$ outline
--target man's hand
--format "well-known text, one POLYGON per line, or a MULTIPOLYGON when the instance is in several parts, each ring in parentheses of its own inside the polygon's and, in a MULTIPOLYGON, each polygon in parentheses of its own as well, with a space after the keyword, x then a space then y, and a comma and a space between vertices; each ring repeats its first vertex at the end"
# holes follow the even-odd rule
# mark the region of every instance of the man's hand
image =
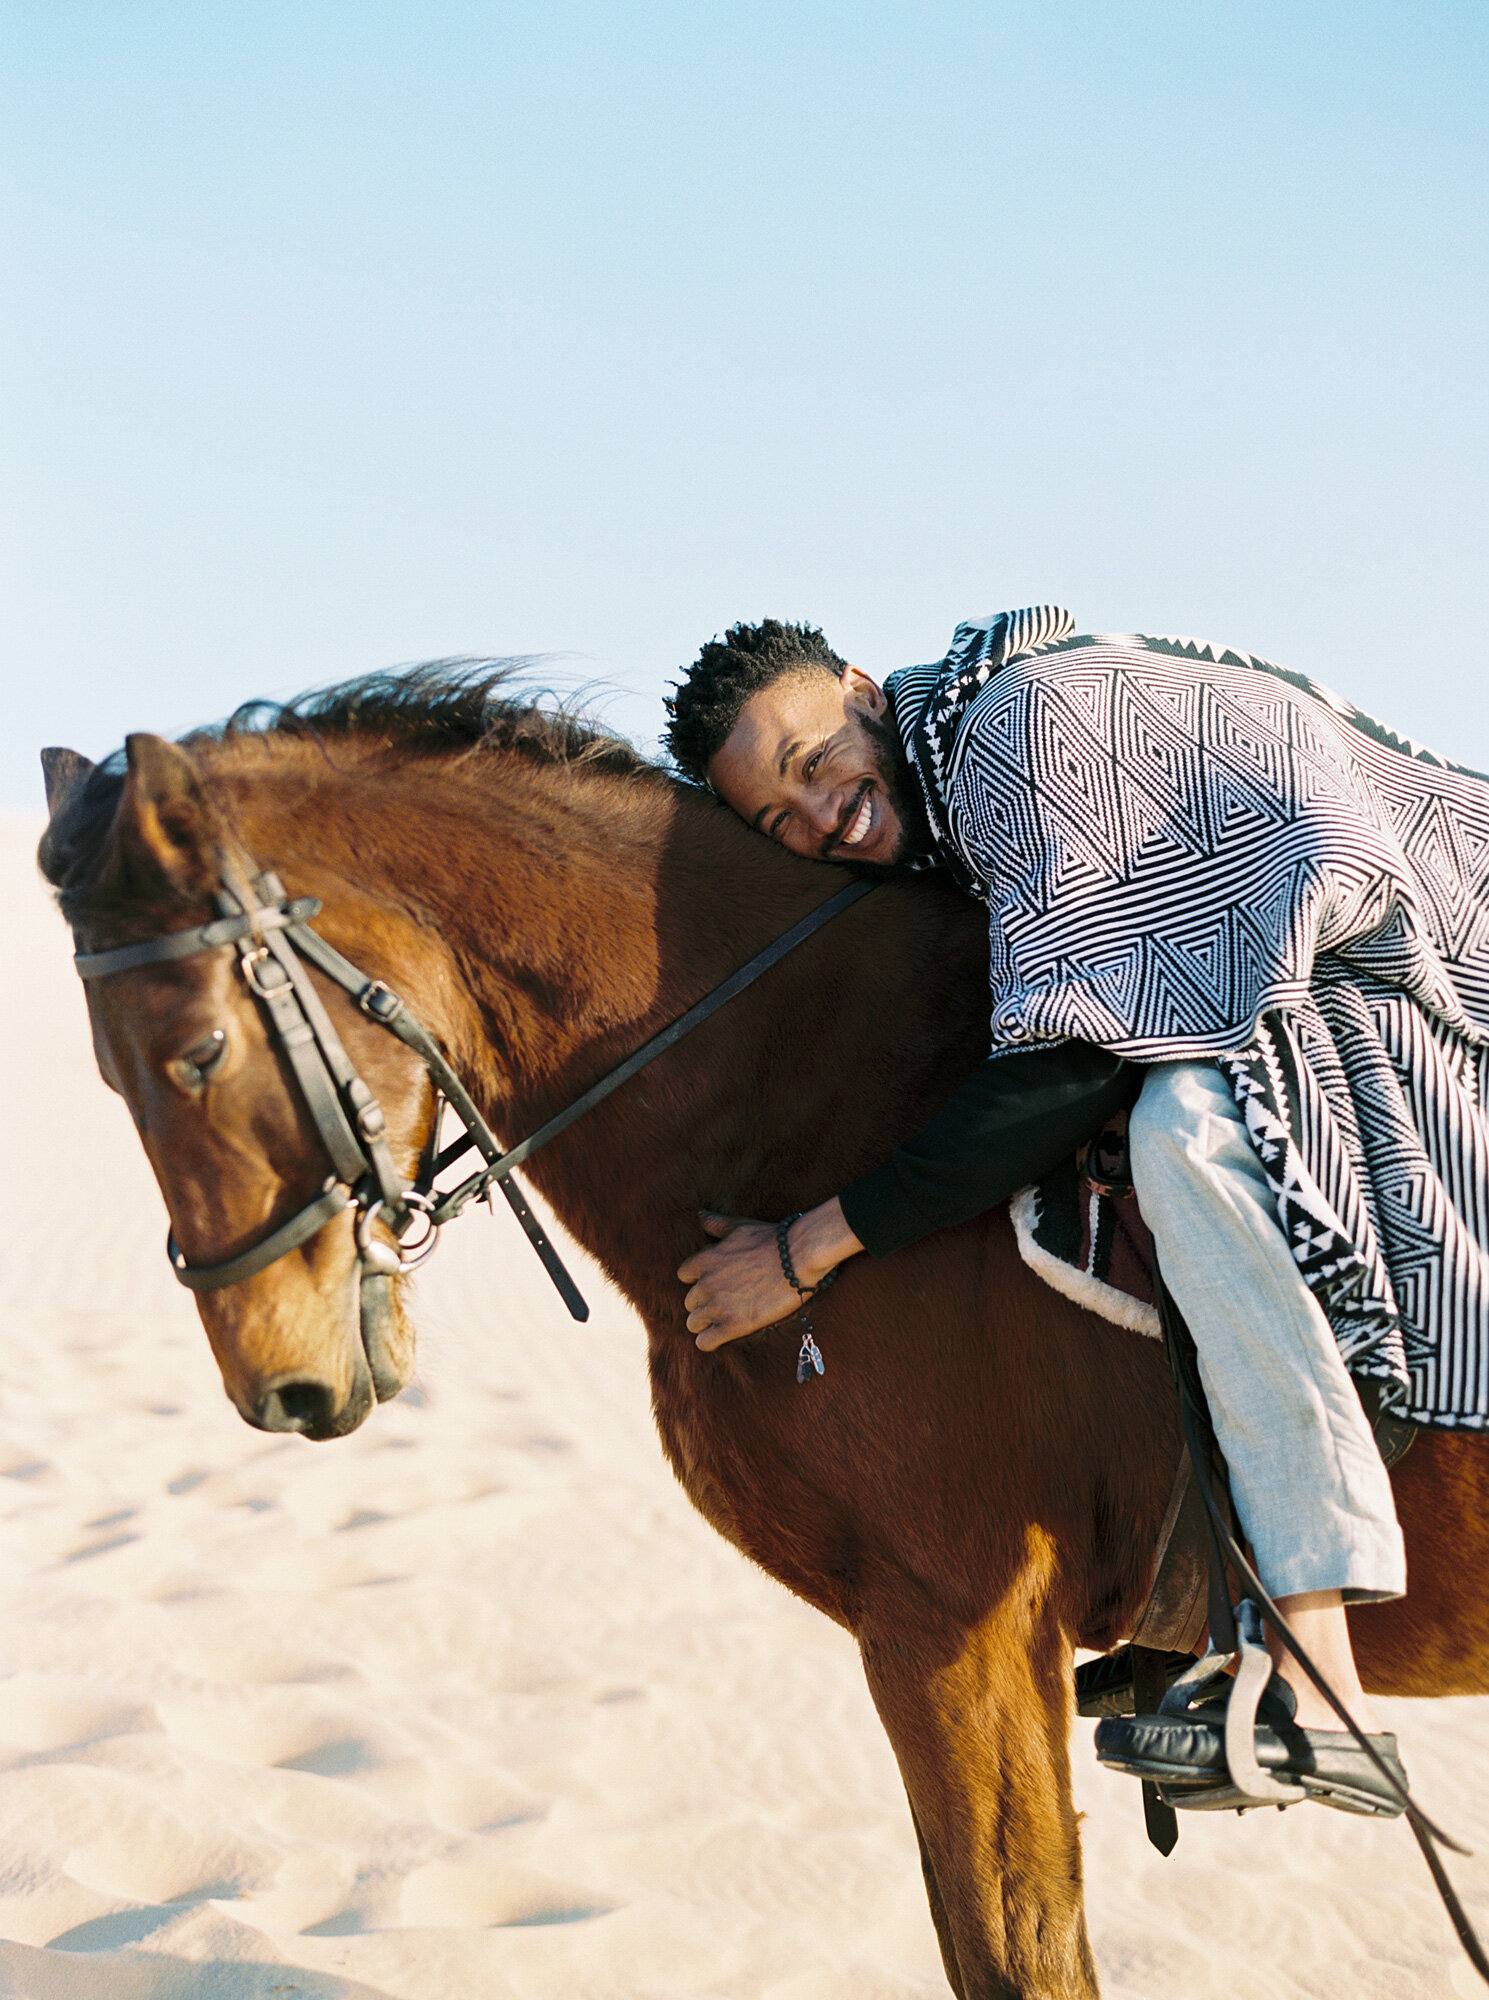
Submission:
MULTIPOLYGON (((801 1298, 785 1277, 779 1256, 775 1224, 702 1212, 702 1226, 715 1243, 691 1256, 678 1270, 678 1278, 689 1287, 685 1297, 689 1327, 700 1349, 709 1353, 729 1341, 785 1319, 802 1306, 801 1298)), ((795 1221, 789 1235, 792 1262, 802 1285, 809 1288, 821 1283, 828 1271, 864 1247, 847 1225, 835 1198, 795 1221)))

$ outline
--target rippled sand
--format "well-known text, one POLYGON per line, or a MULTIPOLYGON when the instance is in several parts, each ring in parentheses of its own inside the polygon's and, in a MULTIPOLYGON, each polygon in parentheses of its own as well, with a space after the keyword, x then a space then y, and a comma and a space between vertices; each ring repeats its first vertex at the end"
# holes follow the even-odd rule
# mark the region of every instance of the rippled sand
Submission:
MULTIPOLYGON (((650 1428, 640 1326, 574 1253, 594 1317, 574 1326, 506 1218, 467 1217, 421 1281, 418 1385, 349 1439, 323 1446, 253 1434, 228 1407, 192 1305, 164 1264, 164 1213, 127 1115, 96 1079, 66 936, 32 873, 33 821, 0 821, 0 896, 7 932, 3 1090, 7 1176, 0 1409, 0 2000, 253 2000, 276 1994, 446 2000, 923 2000, 945 1994, 902 1793, 848 1641, 728 1549, 687 1509, 650 1428)), ((1108 1999, 1420 2000, 1485 1991, 1467 1971, 1408 1834, 1317 1809, 1188 1823, 1168 1863, 1145 1846, 1135 1786, 1095 1770, 1084 1723, 1075 1748, 1094 1941, 1108 1999)), ((1422 1799, 1480 1853, 1452 1866, 1472 1913, 1489 1932, 1489 1700, 1389 1705, 1422 1799)))

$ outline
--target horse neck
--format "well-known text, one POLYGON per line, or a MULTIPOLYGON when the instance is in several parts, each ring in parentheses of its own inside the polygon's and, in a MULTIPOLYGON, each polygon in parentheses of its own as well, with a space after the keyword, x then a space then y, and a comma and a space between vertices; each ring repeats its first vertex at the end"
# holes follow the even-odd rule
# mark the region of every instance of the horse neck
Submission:
MULTIPOLYGON (((398 924, 388 948, 406 987, 508 1144, 543 1122, 837 887, 842 876, 781 854, 708 799, 662 783, 498 754, 444 761, 318 788, 316 817, 303 836, 281 808, 278 828, 244 831, 279 856, 286 840, 305 839, 305 864, 356 883, 362 901, 354 926, 398 924)), ((867 964, 861 927, 837 923, 546 1149, 525 1169, 563 1221, 642 1308, 671 1309, 671 1270, 696 1234, 698 1206, 777 1214, 820 1198, 885 1151, 884 1130, 913 1129, 928 1086, 945 1088, 977 1058, 985 985, 969 1014, 921 992, 915 963, 966 954, 966 913, 960 901, 898 890, 874 898, 874 965, 867 964)), ((339 898, 327 888, 327 922, 335 927, 339 898)), ((334 937, 355 958, 355 927, 334 937)))

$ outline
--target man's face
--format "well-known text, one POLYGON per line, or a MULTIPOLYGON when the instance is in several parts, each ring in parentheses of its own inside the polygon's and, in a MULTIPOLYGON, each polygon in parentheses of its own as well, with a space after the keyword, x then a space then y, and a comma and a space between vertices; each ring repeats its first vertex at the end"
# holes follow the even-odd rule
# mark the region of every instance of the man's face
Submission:
POLYGON ((903 759, 892 725, 886 721, 887 701, 883 691, 866 675, 850 665, 839 679, 816 668, 785 675, 749 698, 730 733, 707 767, 712 788, 748 823, 796 853, 815 859, 893 867, 909 857, 917 830, 903 759))

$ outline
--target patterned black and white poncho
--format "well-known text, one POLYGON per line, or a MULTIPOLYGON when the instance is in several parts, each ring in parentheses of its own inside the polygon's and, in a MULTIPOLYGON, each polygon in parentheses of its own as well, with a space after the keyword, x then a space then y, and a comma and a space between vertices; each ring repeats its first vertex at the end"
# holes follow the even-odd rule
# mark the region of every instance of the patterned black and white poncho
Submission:
POLYGON ((1277 1199, 1279 1221, 1353 1371, 1381 1379, 1387 1409, 1424 1424, 1489 1428, 1489 780, 1422 751, 1300 676, 1258 659, 1181 638, 1074 636, 1070 614, 1047 607, 961 625, 945 661, 896 673, 887 683, 900 733, 921 782, 938 857, 990 910, 993 1052, 1048 1039, 1083 1038, 1143 1062, 1213 1056, 1230 1080, 1277 1199))

